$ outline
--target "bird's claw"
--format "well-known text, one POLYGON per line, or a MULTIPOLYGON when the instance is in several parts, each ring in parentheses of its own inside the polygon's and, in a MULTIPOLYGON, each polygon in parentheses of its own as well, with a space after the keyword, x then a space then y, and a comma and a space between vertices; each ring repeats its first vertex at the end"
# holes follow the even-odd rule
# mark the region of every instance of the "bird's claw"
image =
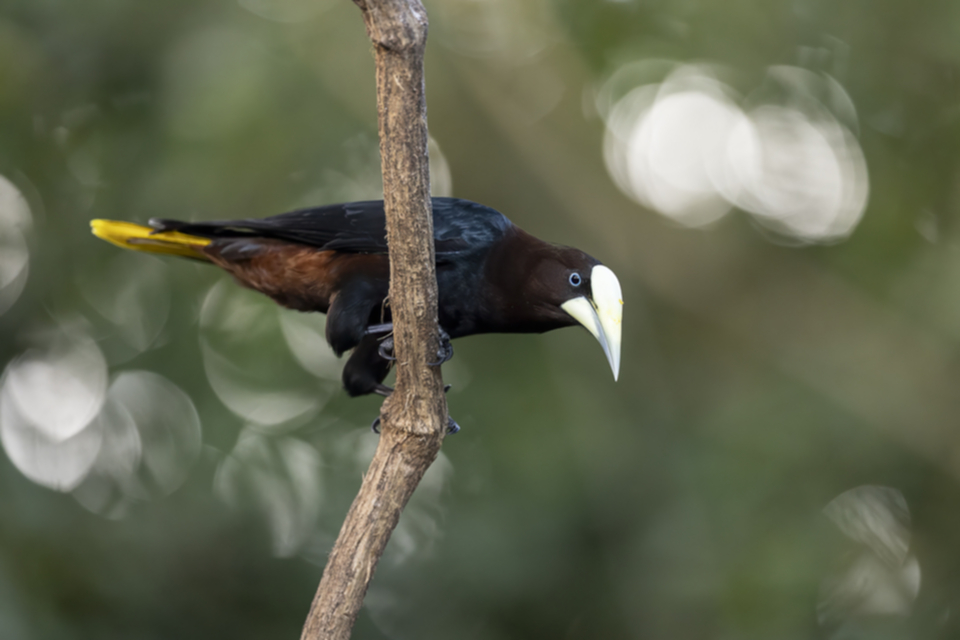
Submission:
MULTIPOLYGON (((437 361, 428 363, 429 366, 439 366, 450 360, 453 355, 453 349, 450 338, 446 331, 441 328, 439 331, 440 343, 437 353, 437 361)), ((392 335, 389 335, 380 342, 378 349, 378 353, 383 360, 395 361, 396 359, 394 352, 394 341, 392 335)))
MULTIPOLYGON (((432 366, 437 366, 448 360, 452 357, 452 346, 450 346, 450 339, 446 332, 441 329, 441 348, 438 352, 438 356, 442 359, 436 363, 432 363, 432 366)), ((393 344, 392 335, 383 340, 379 348, 379 353, 381 357, 390 360, 395 360, 392 354, 393 344)), ((455 420, 448 416, 447 434, 455 434, 459 432, 461 428, 455 420)), ((393 388, 380 384, 378 384, 374 392, 386 397, 390 396, 393 392, 393 388)), ((377 417, 371 424, 371 429, 375 434, 380 434, 381 417, 377 417)), ((445 384, 443 390, 445 394, 452 388, 452 384, 445 384)))
MULTIPOLYGON (((453 419, 454 418, 448 416, 447 434, 451 435, 459 432, 461 428, 453 419)), ((378 435, 380 434, 380 428, 381 420, 379 416, 371 423, 371 430, 378 435)))
POLYGON ((429 366, 439 366, 450 360, 453 356, 453 348, 449 334, 441 327, 439 331, 440 344, 437 353, 438 360, 435 362, 428 363, 429 366))
POLYGON ((395 361, 396 359, 393 352, 394 348, 393 336, 388 336, 381 341, 378 350, 380 357, 389 361, 395 361))

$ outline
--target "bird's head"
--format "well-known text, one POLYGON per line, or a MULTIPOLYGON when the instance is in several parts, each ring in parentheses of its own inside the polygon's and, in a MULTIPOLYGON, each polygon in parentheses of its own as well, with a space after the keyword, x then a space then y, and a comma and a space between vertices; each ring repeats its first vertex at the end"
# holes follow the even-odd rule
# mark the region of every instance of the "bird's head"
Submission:
POLYGON ((570 318, 584 326, 599 342, 608 360, 616 380, 619 374, 621 342, 621 326, 623 301, 620 284, 613 271, 582 251, 572 248, 554 246, 550 258, 541 261, 533 274, 534 279, 556 313, 566 319, 566 324, 574 324, 570 318))

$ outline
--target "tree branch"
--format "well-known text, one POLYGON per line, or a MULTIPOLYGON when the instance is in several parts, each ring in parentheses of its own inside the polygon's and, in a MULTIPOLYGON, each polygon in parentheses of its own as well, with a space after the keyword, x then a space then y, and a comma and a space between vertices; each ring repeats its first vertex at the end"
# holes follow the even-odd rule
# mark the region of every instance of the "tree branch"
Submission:
POLYGON ((428 160, 426 110, 423 61, 427 32, 427 13, 419 0, 354 0, 360 8, 375 51, 380 141, 391 277, 390 298, 397 363, 396 390, 381 407, 382 431, 379 446, 331 553, 302 634, 302 640, 348 639, 373 573, 403 509, 424 474, 439 452, 447 422, 446 405, 440 369, 426 364, 436 359, 438 345, 437 296, 428 160))

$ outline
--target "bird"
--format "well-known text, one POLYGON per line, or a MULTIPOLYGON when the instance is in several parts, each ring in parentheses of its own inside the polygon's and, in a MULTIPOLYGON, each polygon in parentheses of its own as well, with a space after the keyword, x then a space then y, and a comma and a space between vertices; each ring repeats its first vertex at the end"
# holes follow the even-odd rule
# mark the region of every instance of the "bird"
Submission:
MULTIPOLYGON (((90 222, 93 235, 126 249, 179 256, 207 262, 229 272, 240 285, 263 293, 285 308, 327 314, 325 338, 338 357, 353 350, 342 371, 342 385, 349 396, 389 395, 393 389, 383 384, 393 364, 389 296, 389 267, 384 201, 374 200, 306 208, 264 218, 198 222, 152 218, 147 225, 98 218, 90 222)), ((486 333, 540 333, 577 324, 584 326, 600 343, 616 381, 619 376, 623 301, 620 284, 612 270, 579 249, 546 242, 520 229, 498 210, 465 199, 434 197, 432 204, 441 346, 435 366, 452 357, 451 339, 486 333)))

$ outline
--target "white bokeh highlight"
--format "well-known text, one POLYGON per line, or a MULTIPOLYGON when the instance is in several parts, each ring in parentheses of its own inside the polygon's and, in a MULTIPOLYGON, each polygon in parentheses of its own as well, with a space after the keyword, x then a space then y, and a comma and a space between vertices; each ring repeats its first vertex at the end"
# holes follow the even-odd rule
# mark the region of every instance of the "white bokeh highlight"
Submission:
POLYGON ((296 554, 315 532, 323 500, 320 456, 314 447, 302 440, 288 436, 270 437, 254 427, 246 427, 241 433, 235 447, 219 466, 214 481, 214 492, 231 507, 238 508, 245 503, 250 504, 263 517, 270 533, 274 554, 279 557, 290 557, 296 554))
POLYGON ((99 429, 91 427, 103 404, 107 388, 107 369, 104 357, 94 342, 81 333, 64 333, 55 336, 48 346, 29 350, 8 365, 0 382, 0 442, 11 461, 21 473, 36 483, 55 490, 68 491, 81 482, 94 463, 100 450, 102 435, 99 429))
POLYGON ((279 317, 282 334, 294 358, 303 369, 314 376, 340 384, 343 363, 335 354, 327 342, 325 336, 326 316, 318 313, 293 313, 281 312, 279 317))
POLYGON ((122 342, 125 350, 131 356, 144 352, 157 345, 170 316, 172 296, 168 264, 157 257, 129 252, 119 252, 111 260, 106 268, 95 273, 85 272, 77 277, 78 288, 85 301, 103 318, 112 325, 112 331, 122 342))
MULTIPOLYGON (((183 483, 201 451, 201 425, 198 413, 191 399, 183 390, 163 376, 149 371, 128 371, 120 374, 110 387, 109 395, 125 409, 136 426, 140 452, 140 464, 151 489, 143 491, 139 497, 150 497, 155 490, 164 495, 171 493, 183 483)), ((114 469, 123 468, 119 459, 101 459, 106 470, 111 463, 114 469)), ((126 451, 132 453, 138 449, 130 434, 124 443, 126 451)))
POLYGON ((117 504, 169 494, 182 484, 201 451, 201 428, 198 414, 189 395, 161 375, 147 371, 125 371, 109 383, 107 363, 99 347, 84 330, 85 324, 77 322, 34 336, 37 345, 10 361, 0 379, 0 444, 17 470, 35 483, 57 491, 72 492, 82 504, 95 512, 114 516, 117 504))
POLYGON ((730 133, 728 159, 743 189, 730 197, 739 207, 754 214, 761 224, 783 234, 813 241, 830 241, 848 236, 860 220, 865 209, 869 189, 865 159, 855 138, 843 127, 823 113, 820 118, 812 118, 797 110, 779 106, 762 106, 750 112, 749 119, 730 133))
POLYGON ((830 627, 846 625, 869 618, 909 615, 921 587, 921 569, 918 559, 910 552, 911 528, 909 507, 901 492, 891 487, 865 485, 847 491, 834 498, 824 509, 824 514, 847 540, 848 546, 838 567, 822 581, 817 609, 818 619, 822 625, 830 627))
MULTIPOLYGON (((294 362, 308 362, 307 371, 329 374, 310 352, 296 355, 284 347, 286 342, 281 317, 295 312, 279 308, 268 298, 255 292, 237 287, 233 281, 224 279, 212 287, 204 300, 200 315, 201 335, 200 344, 205 373, 218 399, 241 420, 263 426, 287 428, 290 423, 301 423, 316 415, 336 388, 332 385, 317 385, 308 379, 291 377, 294 362), (273 343, 275 348, 265 349, 256 346, 273 343)), ((306 327, 299 323, 291 332, 301 329, 294 344, 299 348, 314 346, 323 350, 320 357, 327 354, 329 347, 309 338, 306 327)))
POLYGON ((833 78, 790 67, 773 67, 762 89, 743 100, 705 66, 674 66, 663 81, 630 86, 630 80, 641 82, 665 65, 661 60, 628 66, 613 75, 597 93, 595 109, 605 120, 604 155, 608 170, 617 186, 633 200, 687 227, 701 227, 721 219, 735 206, 751 214, 759 224, 777 234, 806 242, 833 242, 849 236, 862 218, 869 195, 868 173, 862 150, 848 126, 856 130, 856 114, 852 101, 833 78))
POLYGON ((199 415, 189 395, 165 377, 151 371, 131 370, 122 372, 111 382, 102 409, 90 426, 102 435, 101 447, 85 479, 73 491, 74 498, 90 511, 112 518, 123 517, 134 504, 170 494, 182 485, 200 455, 202 436, 199 415))
POLYGON ((29 249, 27 241, 27 235, 32 224, 32 213, 21 191, 9 180, 0 174, 0 315, 8 310, 16 301, 23 291, 29 271, 29 249))

